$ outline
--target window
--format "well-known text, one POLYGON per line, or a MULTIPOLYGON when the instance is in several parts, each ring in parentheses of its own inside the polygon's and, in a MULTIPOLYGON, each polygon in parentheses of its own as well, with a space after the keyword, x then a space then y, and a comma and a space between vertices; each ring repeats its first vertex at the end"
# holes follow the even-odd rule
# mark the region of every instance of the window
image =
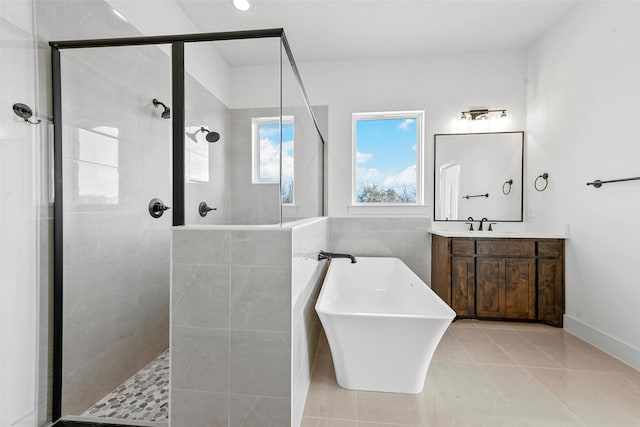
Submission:
POLYGON ((185 176, 187 181, 204 182, 209 182, 209 144, 205 138, 205 134, 201 132, 201 126, 193 126, 188 129, 185 140, 185 176))
POLYGON ((353 159, 353 178, 352 191, 354 204, 421 205, 423 201, 422 192, 422 165, 423 131, 424 111, 409 111, 407 112, 358 113, 352 115, 353 159))
POLYGON ((253 137, 253 184, 280 183, 280 143, 282 139, 282 182, 281 186, 282 198, 282 204, 294 204, 294 123, 293 116, 282 116, 282 137, 280 133, 280 117, 262 118, 256 118, 252 119, 253 137))

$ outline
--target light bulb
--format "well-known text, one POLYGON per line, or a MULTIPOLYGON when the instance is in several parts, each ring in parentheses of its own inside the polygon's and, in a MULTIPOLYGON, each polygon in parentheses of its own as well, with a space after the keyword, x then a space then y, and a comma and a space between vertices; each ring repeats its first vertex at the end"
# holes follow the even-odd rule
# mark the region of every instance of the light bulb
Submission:
POLYGON ((250 4, 248 0, 233 0, 233 4, 235 8, 241 11, 246 11, 250 8, 250 4))

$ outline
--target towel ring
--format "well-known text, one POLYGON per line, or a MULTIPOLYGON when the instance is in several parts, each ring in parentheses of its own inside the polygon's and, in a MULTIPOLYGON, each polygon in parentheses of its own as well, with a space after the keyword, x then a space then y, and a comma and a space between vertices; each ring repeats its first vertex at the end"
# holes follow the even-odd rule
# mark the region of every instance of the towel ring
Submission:
POLYGON ((537 177, 534 183, 534 188, 538 191, 540 192, 545 191, 548 185, 548 180, 549 174, 545 172, 537 177), (539 189, 538 182, 541 179, 545 180, 544 181, 544 186, 540 188, 539 189))
POLYGON ((503 194, 506 195, 510 194, 513 182, 513 181, 511 178, 503 183, 502 190, 503 194), (505 186, 508 185, 508 187, 505 191, 505 186))

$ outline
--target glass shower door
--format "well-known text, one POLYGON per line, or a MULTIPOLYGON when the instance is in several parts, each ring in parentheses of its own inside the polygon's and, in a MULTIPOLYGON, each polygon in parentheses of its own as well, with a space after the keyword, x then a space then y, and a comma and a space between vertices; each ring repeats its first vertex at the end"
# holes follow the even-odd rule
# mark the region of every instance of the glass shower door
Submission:
MULTIPOLYGON (((91 419, 105 418, 167 422, 168 402, 162 391, 168 384, 168 364, 163 375, 134 375, 166 352, 169 345, 169 244, 172 210, 163 210, 161 203, 171 205, 171 64, 169 50, 156 46, 136 46, 63 50, 61 54, 63 143, 63 326, 62 415, 91 419), (126 399, 138 387, 148 393, 143 396, 148 403, 142 407, 126 399)), ((165 369, 154 365, 160 374, 165 369)), ((157 363, 169 363, 161 357, 157 363)))

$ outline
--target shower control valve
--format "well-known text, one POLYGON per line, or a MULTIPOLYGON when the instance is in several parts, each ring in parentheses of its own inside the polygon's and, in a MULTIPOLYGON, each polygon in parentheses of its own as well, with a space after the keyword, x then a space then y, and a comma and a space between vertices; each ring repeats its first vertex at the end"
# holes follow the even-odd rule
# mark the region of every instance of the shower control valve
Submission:
POLYGON ((148 209, 150 214, 153 218, 159 218, 165 213, 163 212, 172 208, 166 205, 165 205, 163 201, 157 198, 153 198, 149 203, 148 209))
POLYGON ((201 217, 205 217, 207 214, 209 212, 213 210, 217 210, 217 208, 213 208, 208 206, 206 202, 202 202, 199 204, 199 208, 198 210, 201 217))

